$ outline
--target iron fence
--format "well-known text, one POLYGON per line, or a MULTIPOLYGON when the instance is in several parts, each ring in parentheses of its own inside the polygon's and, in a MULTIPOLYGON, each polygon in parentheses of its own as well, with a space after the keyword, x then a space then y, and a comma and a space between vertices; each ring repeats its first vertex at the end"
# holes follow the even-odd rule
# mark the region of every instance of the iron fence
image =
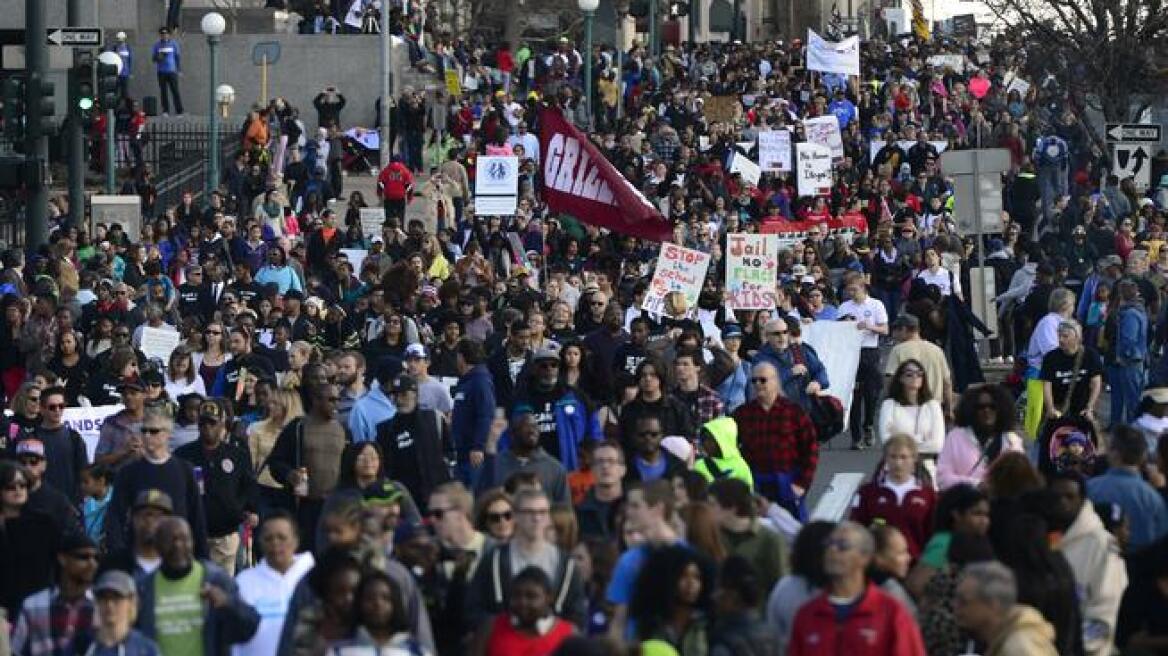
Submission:
MULTIPOLYGON (((211 142, 209 125, 203 121, 184 119, 166 121, 156 119, 147 124, 146 141, 143 147, 143 161, 151 172, 158 196, 156 206, 159 212, 180 202, 183 192, 189 191, 198 196, 206 185, 208 152, 211 142)), ((235 156, 239 142, 231 124, 219 128, 220 171, 225 170, 235 156)))

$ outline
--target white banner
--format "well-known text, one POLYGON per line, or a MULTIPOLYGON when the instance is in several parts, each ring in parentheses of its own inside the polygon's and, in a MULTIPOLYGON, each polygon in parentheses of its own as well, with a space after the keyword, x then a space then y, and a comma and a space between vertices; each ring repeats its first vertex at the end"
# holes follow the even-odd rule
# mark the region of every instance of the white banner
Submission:
MULTIPOLYGON (((883 147, 887 145, 887 141, 872 141, 869 146, 870 150, 870 163, 875 161, 877 154, 883 147)), ((936 149, 938 154, 943 153, 948 147, 948 141, 930 141, 929 143, 936 149)), ((908 150, 918 142, 910 140, 902 140, 895 143, 907 154, 908 150)), ((893 171, 894 175, 899 172, 893 171)))
POLYGON ((728 304, 731 309, 772 309, 776 306, 777 258, 779 247, 778 235, 769 234, 730 233, 727 237, 726 268, 726 291, 729 295, 728 304))
POLYGON ((806 57, 808 70, 854 76, 860 76, 860 45, 858 36, 853 36, 838 42, 826 41, 810 28, 808 32, 806 57))
POLYGON ((965 66, 965 56, 958 54, 941 54, 928 57, 926 61, 929 66, 937 68, 949 68, 958 73, 963 73, 965 66))
POLYGON ((830 115, 806 119, 803 122, 807 142, 828 147, 833 158, 841 160, 844 156, 844 151, 838 118, 834 115, 830 115))
POLYGON ((792 170, 791 136, 789 130, 771 130, 758 133, 759 165, 763 171, 775 172, 792 170))
POLYGON ((827 391, 841 401, 844 411, 844 423, 846 428, 852 400, 861 347, 861 335, 854 321, 816 321, 802 326, 802 341, 812 346, 816 351, 826 370, 830 385, 827 391))
POLYGON ((742 180, 750 185, 757 186, 761 177, 761 167, 748 157, 739 152, 735 152, 731 160, 730 169, 730 173, 737 173, 741 174, 742 180))
POLYGON ((812 143, 797 143, 796 148, 797 191, 799 196, 829 195, 832 182, 832 158, 830 148, 812 143))
POLYGON ((169 360, 171 354, 180 343, 181 335, 176 330, 155 328, 143 326, 139 348, 148 359, 160 359, 165 366, 169 360))
POLYGON ((475 198, 475 214, 485 216, 497 216, 514 214, 517 206, 519 169, 518 158, 514 156, 479 156, 476 161, 475 198))
POLYGON ((362 265, 368 254, 368 250, 364 249, 353 249, 341 248, 340 253, 344 254, 352 266, 354 275, 360 277, 362 265))
POLYGON ((657 260, 654 274, 644 299, 642 309, 661 315, 665 314, 664 298, 671 292, 679 291, 685 295, 688 310, 692 311, 695 307, 703 284, 710 261, 709 254, 687 248, 671 243, 663 243, 657 260))
POLYGON ((67 407, 63 412, 63 422, 72 429, 78 431, 85 443, 88 454, 89 462, 93 461, 96 448, 99 439, 101 426, 105 419, 123 410, 123 405, 106 405, 104 406, 78 407, 67 407))

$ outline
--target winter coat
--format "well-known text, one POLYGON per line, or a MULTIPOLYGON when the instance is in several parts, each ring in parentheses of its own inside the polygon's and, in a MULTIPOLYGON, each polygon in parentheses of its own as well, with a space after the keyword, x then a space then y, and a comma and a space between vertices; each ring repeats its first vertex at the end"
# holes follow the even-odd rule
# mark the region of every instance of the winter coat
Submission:
POLYGON ((1038 611, 1031 607, 1019 604, 1008 612, 1004 624, 999 627, 999 632, 990 642, 984 656, 1053 656, 1057 654, 1053 642, 1055 633, 1053 628, 1038 611))
POLYGON ((818 656, 822 654, 862 654, 866 656, 925 656, 926 652, 920 632, 912 617, 902 604, 870 582, 865 592, 850 614, 843 622, 839 621, 827 593, 821 594, 805 604, 796 615, 787 656, 818 656))
POLYGON ((1102 656, 1110 653, 1113 644, 1121 599, 1128 584, 1128 576, 1115 538, 1106 529, 1090 503, 1084 503, 1075 519, 1064 533, 1057 547, 1069 563, 1074 574, 1084 625, 1085 648, 1089 656, 1102 656))
MULTIPOLYGON (((203 582, 215 586, 227 593, 229 602, 219 609, 211 609, 208 602, 203 601, 205 621, 203 627, 204 653, 208 656, 225 656, 230 653, 231 645, 251 640, 259 626, 260 618, 255 608, 242 601, 235 581, 220 567, 209 561, 201 561, 204 571, 203 582)), ((146 636, 152 638, 156 635, 155 616, 155 578, 162 575, 160 570, 138 580, 139 611, 136 628, 146 636)))
POLYGON ((898 504, 895 492, 885 485, 886 479, 883 473, 877 479, 860 486, 853 503, 851 518, 862 525, 869 526, 876 520, 881 520, 887 524, 900 530, 908 544, 908 551, 916 559, 933 533, 933 516, 937 501, 937 494, 931 485, 920 485, 906 494, 898 504))
POLYGON ((737 478, 747 483, 750 488, 754 488, 753 474, 748 463, 741 454, 738 444, 738 425, 732 417, 720 417, 704 424, 703 428, 709 432, 719 447, 721 454, 717 457, 706 456, 696 462, 694 470, 711 482, 721 478, 737 478))

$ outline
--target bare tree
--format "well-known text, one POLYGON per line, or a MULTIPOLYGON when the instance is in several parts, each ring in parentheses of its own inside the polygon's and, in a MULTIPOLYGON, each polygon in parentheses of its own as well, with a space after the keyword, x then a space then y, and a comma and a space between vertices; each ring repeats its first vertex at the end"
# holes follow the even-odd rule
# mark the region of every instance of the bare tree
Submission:
POLYGON ((1168 13, 1162 0, 983 0, 1005 27, 1005 34, 1025 55, 1024 72, 1041 84, 1053 77, 1056 87, 1066 92, 1074 105, 1099 110, 1109 122, 1133 120, 1150 104, 1168 92, 1168 13))

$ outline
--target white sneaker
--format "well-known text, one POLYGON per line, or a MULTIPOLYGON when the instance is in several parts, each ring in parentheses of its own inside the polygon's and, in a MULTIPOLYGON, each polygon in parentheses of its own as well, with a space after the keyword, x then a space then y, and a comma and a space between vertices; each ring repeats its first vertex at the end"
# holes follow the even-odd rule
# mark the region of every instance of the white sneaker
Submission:
POLYGON ((1000 357, 993 357, 988 360, 989 364, 998 365, 999 365, 1003 364, 1003 359, 1000 357))
POLYGON ((1012 364, 1014 361, 1014 357, 1010 355, 1006 355, 1008 356, 1005 356, 1004 361, 1009 364, 1012 364))

